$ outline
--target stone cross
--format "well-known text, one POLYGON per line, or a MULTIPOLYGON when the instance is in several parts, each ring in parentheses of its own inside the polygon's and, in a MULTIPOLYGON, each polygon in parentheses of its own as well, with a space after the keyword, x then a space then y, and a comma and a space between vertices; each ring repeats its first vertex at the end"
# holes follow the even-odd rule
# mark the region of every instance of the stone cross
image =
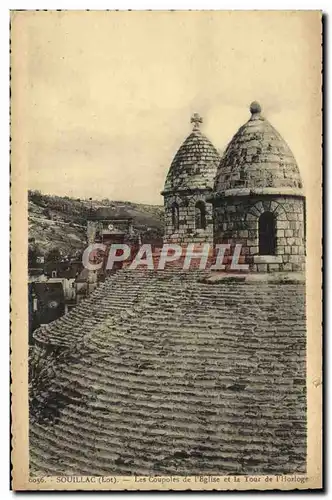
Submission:
POLYGON ((194 113, 191 118, 191 123, 194 123, 193 130, 199 130, 200 124, 203 123, 203 119, 198 113, 194 113))

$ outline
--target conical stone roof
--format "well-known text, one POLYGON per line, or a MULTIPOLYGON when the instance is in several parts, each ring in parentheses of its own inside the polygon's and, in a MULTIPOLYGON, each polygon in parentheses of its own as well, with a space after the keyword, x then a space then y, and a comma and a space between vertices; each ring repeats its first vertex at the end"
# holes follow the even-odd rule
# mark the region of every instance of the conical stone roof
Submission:
POLYGON ((31 378, 32 399, 30 403, 30 471, 37 475, 165 475, 305 473, 306 460, 306 433, 305 356, 306 348, 304 283, 277 284, 265 282, 222 282, 212 285, 204 281, 205 271, 181 271, 175 270, 153 271, 123 269, 111 276, 84 301, 60 319, 33 333, 38 345, 47 347, 36 367, 36 382, 31 378))
POLYGON ((192 132, 180 147, 173 160, 165 182, 164 193, 169 192, 183 190, 208 189, 212 190, 216 173, 220 160, 220 156, 217 150, 206 136, 199 130, 199 125, 203 120, 196 112, 191 119, 191 122, 195 124, 192 132))
POLYGON ((222 193, 231 194, 248 194, 252 191, 258 194, 270 193, 302 195, 302 183, 298 166, 292 152, 286 142, 272 125, 261 114, 261 107, 257 102, 253 102, 250 107, 251 115, 250 119, 239 129, 230 142, 220 162, 215 181, 215 191, 217 195, 222 193))

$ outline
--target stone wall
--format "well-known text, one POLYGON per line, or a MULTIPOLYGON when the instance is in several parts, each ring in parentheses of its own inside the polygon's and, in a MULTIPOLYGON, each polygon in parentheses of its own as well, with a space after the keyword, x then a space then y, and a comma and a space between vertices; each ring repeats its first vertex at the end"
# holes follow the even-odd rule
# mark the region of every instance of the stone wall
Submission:
POLYGON ((164 243, 174 243, 178 244, 195 243, 208 242, 213 243, 213 213, 212 204, 206 202, 206 197, 211 194, 209 189, 208 191, 192 193, 174 194, 165 195, 164 201, 165 209, 165 224, 164 243), (199 229, 195 227, 195 206, 198 201, 204 202, 206 211, 206 229, 199 229), (172 221, 172 206, 175 202, 179 208, 179 226, 178 231, 174 229, 172 221))
POLYGON ((303 271, 305 267, 305 206, 303 198, 277 196, 269 197, 226 197, 215 200, 214 219, 214 243, 230 243, 232 248, 235 244, 242 244, 242 252, 252 271, 264 272, 285 271, 303 271), (276 222, 276 255, 259 256, 259 231, 258 224, 260 215, 265 211, 273 212, 276 222))

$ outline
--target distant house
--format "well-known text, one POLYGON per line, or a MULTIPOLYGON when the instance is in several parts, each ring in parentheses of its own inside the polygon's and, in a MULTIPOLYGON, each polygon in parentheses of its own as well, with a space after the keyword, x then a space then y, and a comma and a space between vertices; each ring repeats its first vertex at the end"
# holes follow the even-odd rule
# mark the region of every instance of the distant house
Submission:
POLYGON ((29 306, 29 336, 31 341, 32 332, 41 325, 49 323, 57 319, 70 310, 77 304, 76 293, 76 286, 75 281, 83 266, 81 261, 69 262, 49 262, 41 266, 29 269, 29 284, 28 288, 29 306))
POLYGON ((81 271, 83 267, 82 261, 77 260, 73 261, 67 260, 69 261, 51 262, 47 262, 44 267, 45 275, 52 278, 64 278, 69 279, 73 278, 73 279, 77 277, 81 271))

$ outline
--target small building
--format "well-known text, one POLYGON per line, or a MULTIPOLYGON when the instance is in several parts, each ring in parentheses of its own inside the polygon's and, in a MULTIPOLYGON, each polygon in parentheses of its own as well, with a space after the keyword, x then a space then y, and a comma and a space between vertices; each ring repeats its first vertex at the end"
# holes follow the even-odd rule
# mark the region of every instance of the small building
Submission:
POLYGON ((82 260, 74 259, 76 260, 71 260, 62 260, 58 262, 54 262, 50 261, 45 264, 44 268, 46 276, 52 278, 65 278, 69 280, 74 279, 78 276, 81 271, 83 267, 82 260))
POLYGON ((100 207, 95 212, 90 214, 87 221, 87 233, 88 243, 92 243, 96 242, 108 245, 115 243, 125 243, 132 240, 135 233, 133 227, 133 221, 131 217, 125 216, 118 216, 114 214, 114 209, 107 207, 100 207))
MULTIPOLYGON (((140 243, 140 235, 133 229, 133 219, 125 213, 116 214, 113 207, 99 207, 89 215, 87 222, 87 235, 88 245, 95 243, 100 243, 109 247, 113 244, 127 244, 131 249, 131 257, 133 258, 137 251, 140 243)), ((123 262, 115 262, 112 270, 106 269, 108 251, 103 257, 103 264, 102 268, 95 271, 90 271, 86 269, 82 269, 76 279, 76 289, 78 302, 87 296, 95 289, 99 282, 103 282, 107 276, 123 266, 123 262)))
POLYGON ((82 262, 53 262, 45 264, 43 268, 29 268, 28 298, 29 296, 29 330, 30 340, 33 331, 42 324, 46 324, 51 322, 65 314, 75 307, 77 302, 76 293, 77 292, 75 280, 83 266, 82 262))
POLYGON ((32 342, 32 333, 35 329, 44 324, 47 324, 58 319, 65 314, 66 310, 64 289, 62 283, 58 281, 54 282, 48 280, 43 281, 33 281, 28 284, 29 323, 29 341, 32 342))

